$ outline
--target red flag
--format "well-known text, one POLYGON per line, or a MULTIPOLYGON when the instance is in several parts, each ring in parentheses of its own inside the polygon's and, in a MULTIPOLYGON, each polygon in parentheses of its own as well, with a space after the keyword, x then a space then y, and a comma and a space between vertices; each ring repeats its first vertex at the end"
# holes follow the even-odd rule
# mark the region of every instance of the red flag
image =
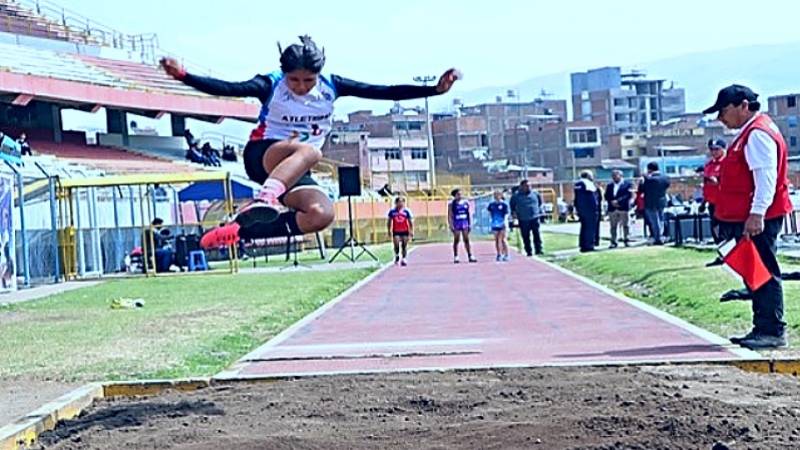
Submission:
POLYGON ((720 252, 724 262, 727 266, 740 276, 751 291, 756 291, 769 281, 772 277, 772 275, 764 264, 756 247, 751 239, 742 239, 732 247, 732 242, 723 243, 720 247, 720 252))

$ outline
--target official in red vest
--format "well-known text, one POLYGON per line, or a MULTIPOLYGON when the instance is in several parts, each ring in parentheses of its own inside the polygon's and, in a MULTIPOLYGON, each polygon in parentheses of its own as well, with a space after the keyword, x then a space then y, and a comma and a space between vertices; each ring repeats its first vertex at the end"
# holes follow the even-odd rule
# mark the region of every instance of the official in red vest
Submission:
MULTIPOLYGON (((703 179, 702 188, 703 199, 709 213, 711 233, 715 243, 721 243, 718 231, 719 224, 714 215, 719 189, 719 180, 722 161, 725 155, 727 145, 723 139, 710 139, 707 143, 710 157, 703 168, 703 179)), ((706 264, 707 267, 715 266, 724 264, 719 257, 710 263, 706 264)))
POLYGON ((760 106, 757 94, 747 87, 739 85, 731 85, 719 91, 715 104, 702 112, 706 114, 717 113, 719 119, 727 128, 739 130, 729 147, 720 167, 719 185, 714 214, 719 223, 719 232, 722 239, 752 239, 763 261, 774 277, 762 287, 751 293, 754 329, 745 336, 731 338, 732 342, 751 349, 777 348, 786 346, 783 298, 780 270, 776 255, 776 241, 783 224, 784 216, 792 211, 788 190, 789 182, 787 177, 788 163, 787 146, 778 128, 767 114, 759 112, 760 106))

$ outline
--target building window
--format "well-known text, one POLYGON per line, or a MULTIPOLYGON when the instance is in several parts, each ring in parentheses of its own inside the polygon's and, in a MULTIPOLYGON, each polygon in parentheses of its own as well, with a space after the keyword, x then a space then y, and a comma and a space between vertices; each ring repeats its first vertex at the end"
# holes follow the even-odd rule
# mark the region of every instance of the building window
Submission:
POLYGON ((587 158, 594 158, 594 148, 577 148, 575 149, 574 150, 574 155, 576 159, 587 158))
POLYGON ((597 129, 575 129, 573 130, 569 130, 569 143, 574 144, 586 143, 590 143, 594 144, 599 142, 597 129))
POLYGON ((400 149, 386 149, 384 153, 384 159, 387 160, 400 160, 401 158, 401 154, 400 149))
POLYGON ((480 135, 480 146, 483 147, 487 147, 489 146, 489 142, 487 134, 484 133, 480 135))
POLYGON ((790 146, 792 147, 796 147, 797 145, 797 137, 795 136, 790 136, 790 146))
POLYGON ((411 159, 418 160, 422 159, 426 159, 428 158, 427 153, 427 149, 412 149, 411 152, 411 159))
POLYGON ((424 122, 408 121, 402 122, 395 122, 395 129, 400 130, 421 130, 424 122))
POLYGON ((796 116, 788 116, 787 119, 788 126, 791 128, 793 128, 797 127, 798 119, 798 117, 796 116))
POLYGON ((787 99, 787 106, 788 108, 792 108, 796 107, 796 96, 788 96, 787 99))

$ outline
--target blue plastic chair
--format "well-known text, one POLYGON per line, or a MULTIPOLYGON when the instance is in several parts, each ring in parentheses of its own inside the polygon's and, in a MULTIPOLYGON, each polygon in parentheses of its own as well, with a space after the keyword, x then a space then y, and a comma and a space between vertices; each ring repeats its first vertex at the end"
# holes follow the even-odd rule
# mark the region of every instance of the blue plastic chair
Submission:
POLYGON ((201 250, 190 251, 189 258, 189 271, 208 270, 208 267, 205 252, 201 250))

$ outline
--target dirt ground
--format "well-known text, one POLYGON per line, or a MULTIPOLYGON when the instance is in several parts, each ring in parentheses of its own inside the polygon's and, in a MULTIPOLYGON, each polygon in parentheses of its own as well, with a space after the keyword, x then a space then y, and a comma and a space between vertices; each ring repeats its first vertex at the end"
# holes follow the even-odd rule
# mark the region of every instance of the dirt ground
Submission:
POLYGON ((48 402, 56 399, 62 395, 80 386, 80 384, 51 381, 35 380, 27 378, 14 378, 0 379, 0 427, 24 415, 29 413, 48 402))
POLYGON ((188 394, 170 393, 153 398, 106 400, 91 408, 84 415, 43 436, 39 449, 187 449, 198 450, 228 448, 315 449, 385 448, 578 449, 775 449, 800 448, 800 379, 787 376, 753 374, 722 367, 675 367, 667 368, 562 368, 322 377, 265 383, 218 386, 188 394))

